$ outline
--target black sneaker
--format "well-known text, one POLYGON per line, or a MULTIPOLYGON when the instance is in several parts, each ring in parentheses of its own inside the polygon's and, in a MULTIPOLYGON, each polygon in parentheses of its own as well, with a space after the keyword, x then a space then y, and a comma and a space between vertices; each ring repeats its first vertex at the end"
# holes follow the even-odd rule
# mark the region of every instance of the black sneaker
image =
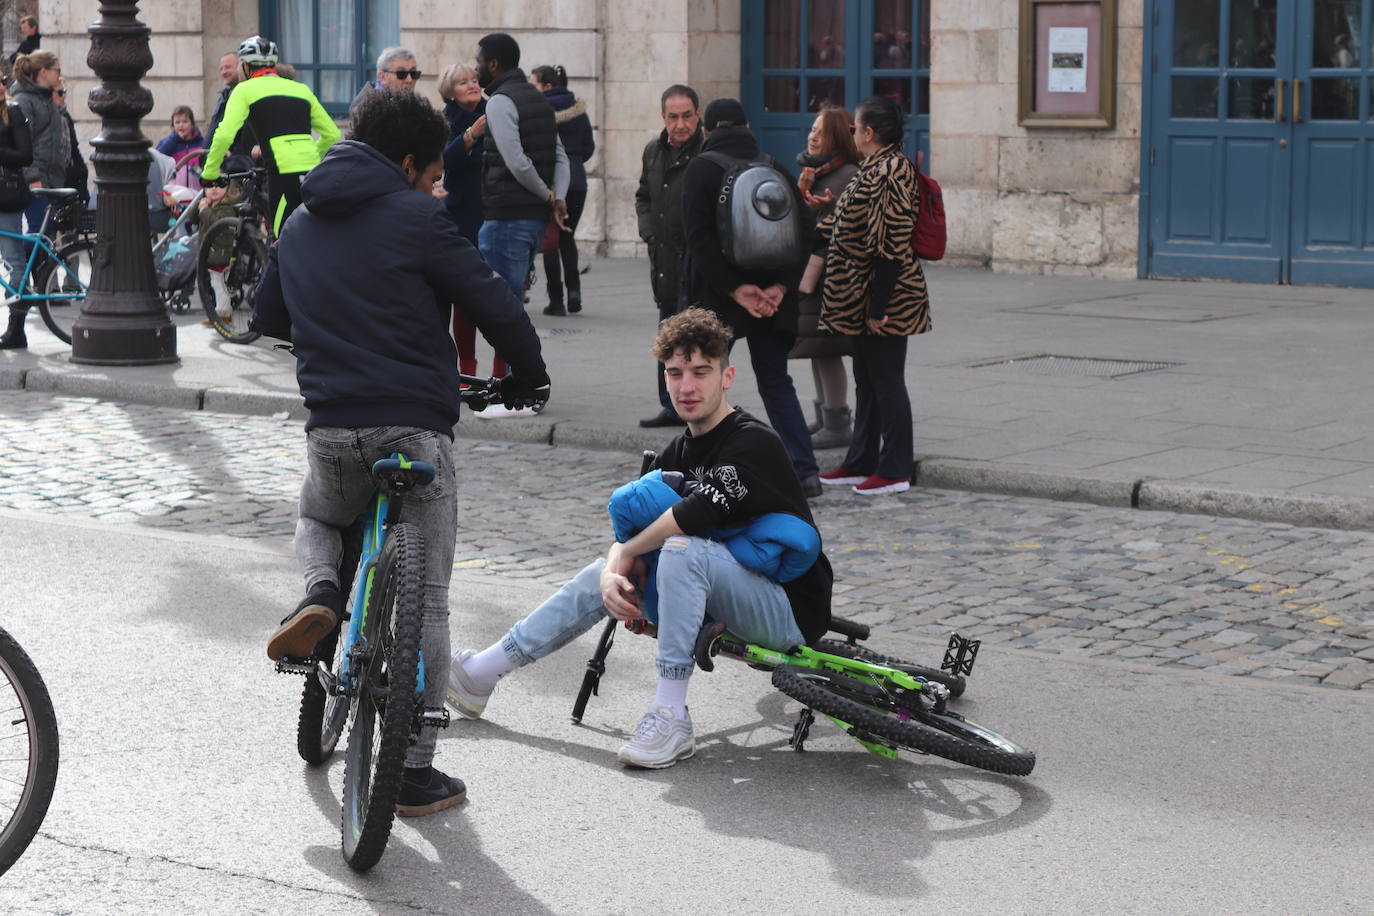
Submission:
POLYGON ((286 617, 270 638, 267 648, 267 656, 274 661, 287 657, 302 659, 311 657, 318 643, 337 627, 343 614, 343 595, 331 585, 313 592, 304 599, 291 614, 286 617))
POLYGON ((466 787, 461 779, 448 776, 432 766, 421 768, 406 767, 395 811, 399 816, 412 817, 430 814, 458 805, 466 800, 466 787))
POLYGON ((638 425, 642 428, 676 427, 688 425, 683 421, 673 409, 664 409, 652 417, 639 420, 638 425))
POLYGON ((572 289, 568 289, 567 294, 567 310, 569 314, 578 313, 582 310, 582 304, 580 290, 572 289))

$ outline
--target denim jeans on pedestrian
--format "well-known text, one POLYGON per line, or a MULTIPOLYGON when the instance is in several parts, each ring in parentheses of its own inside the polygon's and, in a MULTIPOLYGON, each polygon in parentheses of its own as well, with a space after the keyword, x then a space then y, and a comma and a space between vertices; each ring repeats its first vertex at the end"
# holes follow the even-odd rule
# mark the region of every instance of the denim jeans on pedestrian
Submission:
POLYGON ((770 425, 782 441, 800 480, 819 474, 811 438, 793 383, 788 372, 788 353, 791 345, 783 338, 768 331, 747 336, 751 364, 770 425))
MULTIPOLYGON (((339 584, 338 567, 342 557, 342 532, 365 512, 376 490, 371 473, 372 464, 397 452, 434 466, 437 475, 432 483, 405 496, 400 519, 417 526, 425 542, 425 560, 423 572, 421 650, 424 658, 425 686, 423 701, 427 707, 442 708, 450 663, 448 598, 456 536, 456 483, 450 436, 431 430, 413 427, 336 428, 320 426, 307 433, 307 468, 302 490, 294 545, 309 594, 321 581, 339 584)), ((419 741, 407 750, 406 766, 424 767, 432 763, 438 730, 426 727, 419 741)))
MULTIPOLYGON (((0 235, 0 260, 4 261, 8 284, 15 293, 22 292, 17 284, 25 267, 27 254, 24 242, 16 238, 0 235)), ((11 212, 0 212, 0 230, 17 234, 22 233, 23 210, 11 212)))
POLYGON ((484 222, 478 234, 478 248, 488 265, 507 282, 518 301, 523 303, 526 278, 545 231, 546 222, 542 220, 520 219, 516 220, 496 220, 484 222))
MULTIPOLYGON (((742 566, 723 543, 676 534, 668 538, 660 552, 656 572, 658 595, 658 674, 667 679, 686 679, 692 674, 694 644, 706 616, 724 623, 731 632, 750 642, 782 652, 804 643, 784 590, 773 581, 742 566)), ((600 559, 583 568, 571 581, 508 631, 500 643, 512 663, 523 666, 554 652, 608 616, 600 594, 600 577, 605 560, 600 559)))

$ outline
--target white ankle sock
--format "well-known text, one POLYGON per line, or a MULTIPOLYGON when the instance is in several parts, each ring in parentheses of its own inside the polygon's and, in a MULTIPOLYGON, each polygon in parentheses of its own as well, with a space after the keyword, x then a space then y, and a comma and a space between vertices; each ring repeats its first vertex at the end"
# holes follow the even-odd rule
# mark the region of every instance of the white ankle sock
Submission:
POLYGON ((499 679, 515 669, 517 665, 511 661, 499 642, 479 652, 464 663, 463 667, 468 676, 482 685, 495 685, 499 679))
POLYGON ((681 719, 686 719, 686 700, 689 683, 689 678, 673 679, 660 677, 651 709, 661 706, 667 706, 672 709, 675 717, 681 719))

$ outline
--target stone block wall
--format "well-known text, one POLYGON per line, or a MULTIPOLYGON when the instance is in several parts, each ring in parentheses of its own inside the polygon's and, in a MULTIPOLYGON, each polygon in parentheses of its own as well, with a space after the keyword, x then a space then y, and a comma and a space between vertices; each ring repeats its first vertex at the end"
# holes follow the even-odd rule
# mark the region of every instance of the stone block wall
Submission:
MULTIPOLYGON (((258 28, 258 0, 191 0, 187 2, 145 0, 140 5, 138 18, 151 29, 150 46, 154 63, 142 83, 153 93, 154 107, 143 123, 143 132, 154 144, 169 132, 171 110, 179 104, 191 105, 203 130, 206 125, 221 84, 217 72, 218 58, 258 28)), ((86 159, 92 151, 88 141, 100 131, 100 120, 90 112, 87 101, 90 90, 100 83, 85 61, 90 48, 89 27, 100 18, 98 3, 64 0, 39 0, 38 14, 45 47, 59 55, 69 93, 67 97, 86 159)))
POLYGON ((1018 4, 1001 0, 963 0, 932 4, 931 121, 932 164, 943 188, 950 225, 949 261, 1009 271, 1132 277, 1137 270, 1143 21, 1142 0, 1118 0, 1116 128, 1109 130, 1022 128, 1017 123, 1019 60, 1018 4))
POLYGON ((662 129, 658 100, 664 87, 684 81, 699 89, 704 103, 715 96, 739 94, 739 0, 519 0, 498 5, 466 0, 401 0, 401 43, 415 51, 425 75, 417 90, 436 98, 437 74, 452 63, 474 61, 479 38, 492 31, 508 31, 520 42, 524 70, 544 64, 561 64, 567 69, 571 91, 587 102, 598 149, 587 165, 590 190, 577 235, 581 247, 589 252, 618 256, 643 255, 644 247, 638 237, 634 201, 643 146, 662 129))

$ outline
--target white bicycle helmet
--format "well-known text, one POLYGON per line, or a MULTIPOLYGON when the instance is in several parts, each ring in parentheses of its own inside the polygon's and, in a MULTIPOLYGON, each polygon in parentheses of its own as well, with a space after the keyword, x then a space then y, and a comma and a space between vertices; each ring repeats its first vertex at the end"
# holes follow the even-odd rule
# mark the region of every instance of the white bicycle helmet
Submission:
POLYGON ((246 64, 254 68, 273 67, 279 62, 279 52, 276 43, 256 35, 243 41, 238 48, 237 55, 241 63, 246 64))

